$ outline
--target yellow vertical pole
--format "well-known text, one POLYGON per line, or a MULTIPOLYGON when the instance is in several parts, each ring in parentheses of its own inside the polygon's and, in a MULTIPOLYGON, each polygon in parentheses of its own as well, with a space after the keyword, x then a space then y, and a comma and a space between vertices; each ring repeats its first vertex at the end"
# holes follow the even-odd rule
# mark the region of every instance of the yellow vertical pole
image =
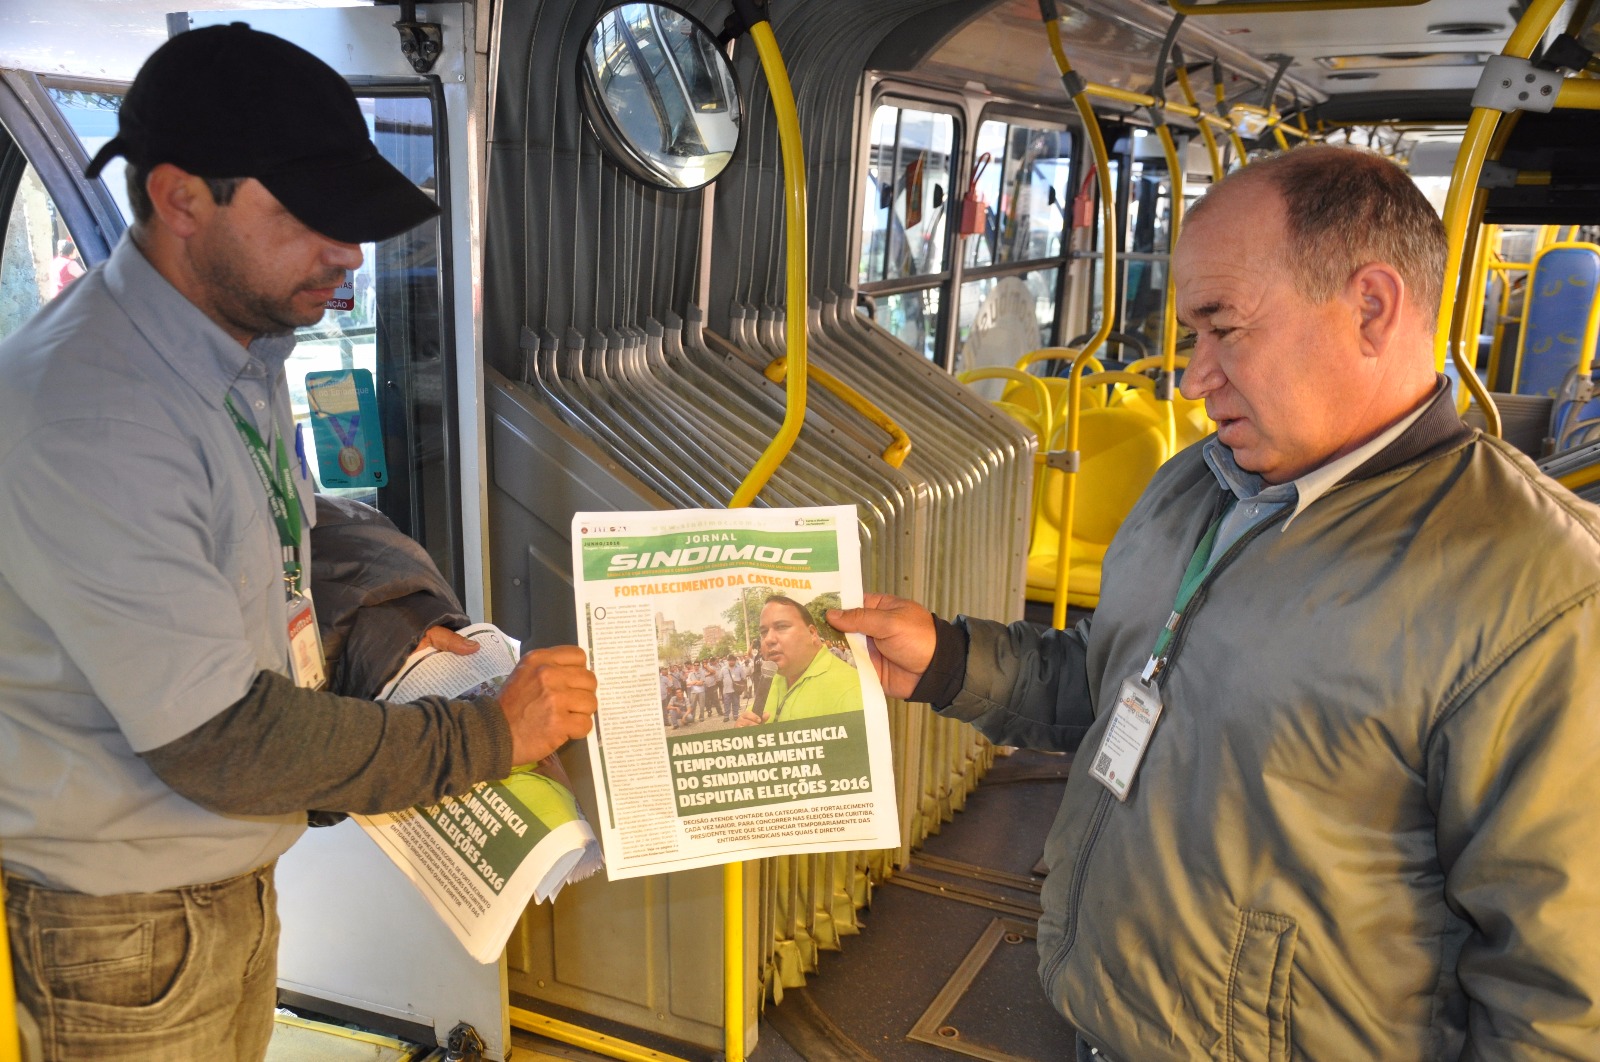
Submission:
POLYGON ((7 924, 4 918, 5 904, 4 878, 0 878, 0 1062, 19 1062, 21 1053, 15 994, 15 984, 8 938, 7 924))
MULTIPOLYGON (((1172 386, 1176 369, 1176 291, 1173 263, 1184 210, 1184 177, 1183 164, 1168 126, 1163 122, 1156 127, 1168 163, 1172 200, 1163 320, 1162 351, 1162 367, 1166 386, 1172 386)), ((1175 407, 1169 391, 1161 402, 1165 409, 1168 458, 1177 452, 1177 432, 1175 407)))
MULTIPOLYGON (((1466 231, 1472 217, 1477 182, 1501 112, 1486 108, 1474 108, 1459 149, 1443 215, 1447 238, 1447 252, 1442 300, 1436 328, 1436 365, 1442 370, 1446 357, 1454 357, 1464 384, 1478 401, 1485 418, 1488 434, 1499 436, 1502 422, 1492 399, 1479 381, 1473 366, 1466 363, 1459 345, 1451 343, 1455 301, 1459 294, 1466 231)), ((1533 0, 1507 41, 1502 54, 1527 59, 1562 6, 1564 0, 1533 0)))
MULTIPOLYGON (((1097 169, 1105 247, 1102 321, 1099 329, 1073 360, 1068 386, 1069 396, 1066 451, 1076 455, 1082 368, 1105 341, 1111 331, 1117 295, 1115 194, 1110 182, 1108 152, 1082 78, 1074 72, 1062 46, 1059 23, 1055 16, 1053 0, 1041 0, 1041 11, 1051 49, 1066 88, 1072 98, 1089 139, 1097 169)), ((1070 530, 1073 522, 1076 491, 1076 471, 1070 468, 1064 472, 1062 521, 1057 558, 1057 570, 1051 623, 1058 629, 1065 629, 1071 549, 1070 530)))
MULTIPOLYGON (((769 21, 763 18, 751 20, 750 30, 769 86, 779 133, 784 174, 787 280, 786 303, 786 412, 780 432, 730 500, 730 509, 750 505, 794 444, 805 415, 806 352, 808 304, 807 193, 801 134, 791 85, 769 21)), ((744 1062, 744 864, 735 862, 724 865, 724 1053, 726 1062, 744 1062)))

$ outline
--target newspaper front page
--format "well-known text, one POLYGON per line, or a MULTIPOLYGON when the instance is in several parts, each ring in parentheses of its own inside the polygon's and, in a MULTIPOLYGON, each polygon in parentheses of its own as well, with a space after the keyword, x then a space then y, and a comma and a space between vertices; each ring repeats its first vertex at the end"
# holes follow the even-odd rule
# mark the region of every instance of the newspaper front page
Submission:
POLYGON ((599 711, 589 747, 598 800, 597 815, 609 878, 619 879, 776 855, 895 847, 899 840, 886 703, 862 636, 840 634, 825 622, 825 609, 862 604, 858 522, 854 506, 808 508, 580 513, 572 521, 577 629, 598 678, 599 711))
MULTIPOLYGON (((508 779, 478 783, 467 794, 389 814, 351 816, 409 879, 472 956, 482 964, 496 961, 527 904, 554 898, 564 884, 589 876, 602 864, 599 846, 573 795, 560 761, 553 755, 538 764, 517 768, 508 779)), ((460 655, 428 648, 413 653, 378 699, 405 703, 428 695, 458 698, 496 694, 520 657, 520 645, 491 624, 476 624, 458 632, 479 644, 478 652, 460 655)))

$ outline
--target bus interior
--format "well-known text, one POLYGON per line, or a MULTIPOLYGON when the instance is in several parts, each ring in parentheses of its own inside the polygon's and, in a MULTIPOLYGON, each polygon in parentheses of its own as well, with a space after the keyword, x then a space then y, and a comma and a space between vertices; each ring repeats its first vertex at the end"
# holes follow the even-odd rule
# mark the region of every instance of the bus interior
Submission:
MULTIPOLYGON (((570 518, 581 511, 852 504, 858 508, 865 586, 959 613, 1060 625, 1098 603, 1100 558, 1143 485, 1164 461, 1213 430, 1203 407, 1176 394, 1187 345, 1173 316, 1168 261, 1186 207, 1226 172, 1307 142, 1356 143, 1402 163, 1443 216, 1452 247, 1437 354, 1469 422, 1513 442, 1570 491, 1600 501, 1600 210, 1593 0, 680 0, 486 0, 394 4, 242 1, 184 13, 146 0, 6 0, 0 13, 0 339, 112 251, 129 223, 120 162, 92 181, 83 169, 116 128, 116 105, 143 59, 173 32, 239 20, 298 42, 350 79, 380 150, 444 208, 440 220, 364 250, 347 304, 302 333, 288 372, 297 415, 315 432, 317 372, 367 373, 377 405, 380 460, 356 477, 319 466, 322 489, 375 504, 429 552, 471 613, 534 645, 574 642, 570 518)), ((498 963, 474 963, 350 824, 310 832, 281 862, 280 1020, 272 1057, 740 1059, 1057 1059, 1071 1056, 1072 1032, 1044 1001, 1033 972, 1042 843, 1070 764, 1064 757, 1002 749, 920 705, 890 701, 901 831, 899 848, 776 859, 613 882, 594 877, 527 911, 498 963)), ((5 992, 0 990, 0 1062, 26 1057, 5 992)), ((588 758, 572 747, 562 757, 586 807, 593 808, 588 758)))

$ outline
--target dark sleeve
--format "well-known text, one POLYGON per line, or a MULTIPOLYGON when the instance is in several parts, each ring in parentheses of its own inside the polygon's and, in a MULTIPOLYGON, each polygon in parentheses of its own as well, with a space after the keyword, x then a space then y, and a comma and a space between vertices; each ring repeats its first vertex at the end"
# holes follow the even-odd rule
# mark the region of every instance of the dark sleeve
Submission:
POLYGON ((960 692, 965 679, 968 642, 966 630, 935 615, 933 619, 936 633, 936 645, 932 659, 908 700, 928 704, 936 709, 948 707, 960 692))
POLYGON ((1095 719, 1086 660, 1089 620, 1065 631, 1024 622, 1007 625, 961 616, 953 624, 965 633, 966 651, 960 686, 939 714, 967 721, 995 743, 1058 751, 1074 751, 1095 719))
POLYGON ((429 698, 410 704, 391 704, 302 689, 278 673, 262 670, 244 697, 189 734, 139 755, 168 786, 199 805, 223 814, 268 815, 315 809, 371 814, 392 811, 462 793, 478 781, 506 777, 512 769, 512 735, 500 705, 492 698, 457 700, 429 698))

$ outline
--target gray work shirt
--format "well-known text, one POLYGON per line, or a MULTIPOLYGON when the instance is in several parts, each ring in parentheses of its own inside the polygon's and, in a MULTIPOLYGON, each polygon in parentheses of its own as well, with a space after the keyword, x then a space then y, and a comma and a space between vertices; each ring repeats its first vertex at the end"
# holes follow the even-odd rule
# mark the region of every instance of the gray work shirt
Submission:
MULTIPOLYGON (((292 336, 258 339, 247 351, 177 292, 125 236, 107 263, 85 275, 0 345, 0 709, 0 835, 6 869, 48 886, 95 894, 156 890, 228 878, 274 859, 293 843, 305 826, 304 814, 246 817, 210 813, 166 787, 136 754, 178 739, 242 698, 262 669, 286 672, 288 651, 282 557, 265 491, 223 402, 227 395, 270 444, 276 424, 286 447, 296 444, 283 363, 295 344, 292 336)), ((291 453, 308 526, 314 509, 303 463, 291 453)))

